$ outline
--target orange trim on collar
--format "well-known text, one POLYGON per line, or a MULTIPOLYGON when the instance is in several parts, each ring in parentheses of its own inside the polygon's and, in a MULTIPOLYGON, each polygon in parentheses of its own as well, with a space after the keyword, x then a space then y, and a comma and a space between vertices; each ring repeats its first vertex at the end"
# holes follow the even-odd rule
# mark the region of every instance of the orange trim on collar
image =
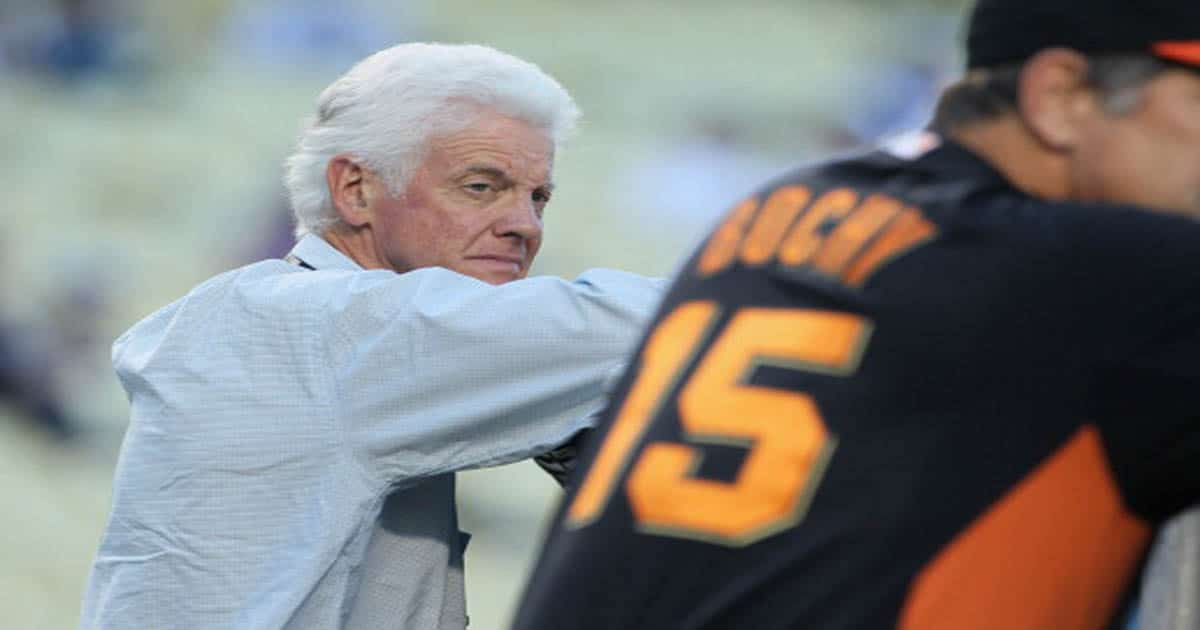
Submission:
POLYGON ((1160 42, 1153 44, 1152 49, 1154 54, 1162 58, 1191 65, 1200 66, 1200 40, 1194 40, 1190 41, 1174 41, 1160 42))

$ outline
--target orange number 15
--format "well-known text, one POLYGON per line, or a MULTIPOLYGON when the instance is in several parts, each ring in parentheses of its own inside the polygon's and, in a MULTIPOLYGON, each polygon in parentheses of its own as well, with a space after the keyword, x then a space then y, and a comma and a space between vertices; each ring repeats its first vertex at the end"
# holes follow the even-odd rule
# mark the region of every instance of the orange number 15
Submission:
MULTIPOLYGON (((800 522, 837 441, 829 434, 814 400, 806 393, 753 385, 748 382, 757 366, 768 365, 840 376, 854 373, 872 328, 866 319, 849 313, 806 309, 745 308, 736 312, 706 351, 680 391, 677 402, 685 443, 651 442, 630 469, 625 487, 636 524, 643 531, 733 546, 747 545, 800 522), (733 483, 695 477, 703 456, 703 444, 729 444, 749 449, 733 483)), ((599 518, 651 421, 672 401, 671 394, 720 318, 720 308, 711 301, 684 303, 661 321, 648 340, 641 357, 641 369, 597 457, 566 514, 567 527, 582 527, 599 518)))

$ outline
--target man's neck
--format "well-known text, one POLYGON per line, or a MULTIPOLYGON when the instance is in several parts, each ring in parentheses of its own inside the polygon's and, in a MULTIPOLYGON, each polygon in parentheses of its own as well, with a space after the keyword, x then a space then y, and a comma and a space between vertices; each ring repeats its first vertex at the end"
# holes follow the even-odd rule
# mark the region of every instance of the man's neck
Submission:
POLYGON ((997 120, 974 124, 951 132, 948 136, 986 161, 1002 174, 1013 186, 1035 197, 1054 200, 1068 199, 1073 195, 1066 155, 1039 142, 1016 116, 1006 116, 997 120))
POLYGON ((376 248, 372 230, 368 227, 354 228, 339 222, 323 232, 320 236, 332 246, 344 254, 364 269, 392 269, 380 255, 376 248))

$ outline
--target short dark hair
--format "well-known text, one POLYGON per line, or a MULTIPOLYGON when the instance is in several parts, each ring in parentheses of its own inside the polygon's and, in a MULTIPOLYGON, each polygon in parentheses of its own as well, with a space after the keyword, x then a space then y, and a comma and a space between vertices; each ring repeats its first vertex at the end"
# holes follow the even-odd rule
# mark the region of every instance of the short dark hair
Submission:
MULTIPOLYGON (((934 130, 943 133, 972 124, 992 119, 1016 110, 1022 66, 1007 66, 998 68, 971 70, 963 79, 947 88, 940 97, 931 126, 934 130)), ((1099 92, 1107 108, 1115 114, 1128 113, 1137 103, 1140 90, 1147 83, 1175 65, 1150 55, 1136 54, 1100 55, 1088 58, 1087 82, 1099 92)))

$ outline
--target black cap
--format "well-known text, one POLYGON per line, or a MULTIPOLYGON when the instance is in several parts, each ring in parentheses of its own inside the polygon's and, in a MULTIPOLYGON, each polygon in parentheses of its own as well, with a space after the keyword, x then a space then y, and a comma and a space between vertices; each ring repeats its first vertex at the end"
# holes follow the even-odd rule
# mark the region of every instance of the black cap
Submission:
POLYGON ((1043 48, 1064 47, 1091 54, 1147 53, 1177 63, 1200 67, 1200 0, 979 0, 972 14, 968 30, 967 63, 969 69, 1020 65, 1043 48))

